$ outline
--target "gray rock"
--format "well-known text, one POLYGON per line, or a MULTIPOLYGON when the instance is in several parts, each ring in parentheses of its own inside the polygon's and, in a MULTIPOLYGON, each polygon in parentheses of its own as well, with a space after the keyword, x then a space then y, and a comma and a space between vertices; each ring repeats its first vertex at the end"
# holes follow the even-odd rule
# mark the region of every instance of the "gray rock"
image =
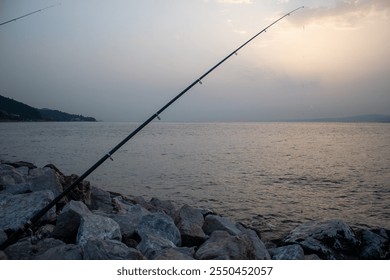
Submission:
POLYGON ((27 166, 19 166, 21 167, 17 167, 16 170, 18 172, 24 176, 28 176, 30 168, 27 166))
POLYGON ((114 240, 89 239, 83 247, 84 257, 85 260, 143 260, 144 256, 137 250, 133 248, 130 248, 118 241, 114 240))
POLYGON ((161 237, 170 241, 177 246, 180 246, 181 242, 181 235, 172 218, 166 214, 159 212, 161 213, 155 213, 146 215, 142 217, 139 223, 136 231, 138 235, 142 238, 148 234, 157 235, 161 237))
POLYGON ((63 245, 65 245, 65 243, 59 240, 51 238, 40 240, 35 244, 32 244, 30 238, 25 238, 18 241, 18 242, 7 247, 4 252, 5 252, 9 259, 14 260, 32 260, 37 256, 42 254, 51 248, 63 245))
POLYGON ((293 244, 295 245, 289 245, 281 247, 270 249, 268 250, 273 260, 301 260, 305 259, 304 252, 301 246, 297 244, 293 244))
POLYGON ((234 236, 225 231, 217 231, 219 230, 213 232, 209 239, 201 245, 195 255, 195 259, 206 260, 210 259, 223 260, 269 260, 270 256, 264 245, 253 230, 248 230, 244 233, 234 236))
POLYGON ((154 259, 155 260, 194 260, 193 256, 195 252, 194 248, 180 247, 176 248, 170 248, 162 250, 154 259))
POLYGON ((149 259, 153 259, 161 253, 164 249, 171 248, 176 248, 175 244, 171 241, 158 235, 156 235, 152 233, 143 233, 141 236, 141 241, 137 247, 137 248, 145 257, 149 259))
POLYGON ((26 183, 26 181, 24 175, 16 170, 13 166, 6 164, 0 164, 0 185, 1 185, 6 188, 6 187, 17 184, 26 183))
POLYGON ((330 220, 322 222, 314 221, 306 223, 300 225, 290 232, 288 236, 283 241, 287 244, 297 244, 301 245, 305 252, 310 254, 314 253, 322 258, 331 260, 336 259, 347 259, 352 255, 356 255, 359 242, 351 228, 341 220, 330 220))
POLYGON ((226 231, 230 233, 232 235, 238 235, 242 233, 240 229, 233 223, 228 219, 220 216, 214 215, 207 215, 204 221, 203 230, 206 234, 210 235, 215 231, 219 230, 222 231, 226 231))
POLYGON ((384 259, 387 253, 388 253, 389 245, 389 240, 384 237, 369 230, 362 230, 361 235, 361 246, 359 254, 360 259, 373 260, 377 260, 384 259))
POLYGON ((60 179, 57 175, 57 174, 53 169, 49 168, 37 168, 35 169, 31 169, 29 173, 29 176, 27 176, 26 181, 31 184, 32 189, 35 193, 35 191, 48 190, 52 191, 55 196, 58 196, 63 190, 60 180, 60 179))
POLYGON ((129 215, 127 214, 113 214, 109 215, 109 219, 110 218, 116 222, 117 222, 120 228, 122 239, 128 239, 133 237, 136 231, 136 228, 141 218, 141 217, 129 215))
POLYGON ((82 260, 83 258, 82 250, 81 246, 73 244, 65 244, 67 245, 62 245, 51 248, 46 251, 42 254, 38 255, 33 259, 37 260, 82 260))
POLYGON ((175 218, 175 222, 181 234, 182 244, 184 246, 192 247, 193 246, 198 246, 202 244, 207 238, 207 237, 202 228, 204 221, 203 215, 202 215, 201 211, 191 207, 192 206, 184 205, 177 212, 175 218))
POLYGON ((90 210, 99 210, 104 212, 111 213, 113 210, 112 200, 109 192, 103 190, 99 188, 92 186, 91 191, 91 203, 89 206, 90 210))
POLYGON ((137 204, 135 205, 128 206, 126 212, 128 215, 142 217, 151 214, 149 211, 140 205, 137 204))
MULTIPOLYGON (((33 216, 42 209, 54 199, 54 196, 52 192, 47 190, 30 193, 10 196, 6 196, 4 200, 1 198, 0 207, 0 230, 10 230, 15 231, 21 226, 25 223, 33 216)), ((51 222, 55 220, 56 216, 55 207, 53 207, 41 218, 41 222, 51 222)))
POLYGON ((83 245, 87 243, 88 239, 92 238, 101 239, 121 240, 121 235, 120 228, 117 222, 116 222, 110 218, 93 214, 87 215, 82 217, 78 232, 76 239, 76 244, 83 245))
POLYGON ((132 238, 136 231, 136 229, 141 220, 143 216, 150 214, 150 212, 146 210, 146 209, 139 205, 134 205, 129 207, 128 206, 126 213, 124 214, 111 214, 107 216, 111 218, 119 224, 122 236, 122 239, 127 239, 132 238))
POLYGON ((83 217, 87 216, 92 214, 88 208, 83 202, 79 201, 73 201, 73 200, 66 204, 66 205, 58 216, 55 229, 54 228, 53 236, 67 243, 75 243, 80 224, 83 217))

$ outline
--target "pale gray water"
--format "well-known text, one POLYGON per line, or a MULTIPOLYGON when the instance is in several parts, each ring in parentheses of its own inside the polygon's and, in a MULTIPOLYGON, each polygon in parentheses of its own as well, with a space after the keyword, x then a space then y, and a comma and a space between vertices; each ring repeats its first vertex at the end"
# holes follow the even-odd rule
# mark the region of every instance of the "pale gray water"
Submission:
MULTIPOLYGON (((196 206, 211 208, 219 213, 255 226, 265 233, 270 232, 283 233, 299 223, 313 219, 340 218, 353 225, 362 224, 390 228, 390 124, 346 123, 212 123, 208 124, 178 123, 153 123, 116 153, 113 161, 108 160, 87 179, 96 186, 121 193, 172 200, 178 205, 185 203, 196 206)), ((0 159, 30 161, 40 167, 52 162, 66 174, 81 174, 120 141, 138 125, 133 123, 0 123, 0 159)))

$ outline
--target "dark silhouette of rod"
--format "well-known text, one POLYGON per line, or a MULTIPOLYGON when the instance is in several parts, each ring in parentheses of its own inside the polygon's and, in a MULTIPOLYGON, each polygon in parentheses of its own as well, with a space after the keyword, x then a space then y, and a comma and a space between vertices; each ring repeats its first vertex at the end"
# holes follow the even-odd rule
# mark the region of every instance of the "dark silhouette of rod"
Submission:
POLYGON ((36 214, 28 221, 17 231, 12 235, 0 246, 0 250, 2 250, 17 240, 18 236, 20 236, 28 230, 33 229, 37 224, 40 218, 43 216, 64 197, 90 174, 104 162, 109 158, 112 159, 111 156, 121 147, 132 138, 146 126, 152 121, 156 118, 160 119, 159 115, 172 104, 194 86, 198 83, 209 74, 228 59, 235 54, 246 45, 262 33, 275 24, 287 16, 296 11, 305 7, 302 6, 289 12, 272 23, 259 32, 254 36, 232 52, 218 63, 197 79, 175 97, 149 118, 106 154, 75 181, 45 207, 41 211, 36 214))
POLYGON ((0 27, 2 25, 8 24, 9 23, 20 19, 31 15, 42 11, 59 5, 62 3, 58 3, 53 5, 34 11, 29 13, 18 17, 7 21, 2 23, 0 23, 0 27))

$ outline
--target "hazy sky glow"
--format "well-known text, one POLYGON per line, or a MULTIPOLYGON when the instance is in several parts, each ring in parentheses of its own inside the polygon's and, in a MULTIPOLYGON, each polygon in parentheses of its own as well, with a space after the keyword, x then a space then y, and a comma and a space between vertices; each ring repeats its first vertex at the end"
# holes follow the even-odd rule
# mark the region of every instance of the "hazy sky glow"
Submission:
MULTIPOLYGON (((246 121, 348 116, 362 114, 390 114, 390 0, 316 0, 186 0, 138 0, 62 0, 60 6, 49 9, 0 27, 0 94, 40 108, 46 107, 73 113, 80 113, 108 121, 143 121, 222 58, 260 30, 285 13, 302 5, 306 7, 274 26, 210 75, 164 113, 162 117, 165 121, 246 121)), ((58 2, 54 0, 0 0, 0 23, 58 2)))

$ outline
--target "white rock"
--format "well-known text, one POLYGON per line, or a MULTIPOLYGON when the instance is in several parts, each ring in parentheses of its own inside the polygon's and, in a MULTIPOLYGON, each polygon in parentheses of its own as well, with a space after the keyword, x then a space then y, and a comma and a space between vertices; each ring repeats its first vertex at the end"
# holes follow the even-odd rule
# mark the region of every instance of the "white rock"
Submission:
POLYGON ((93 214, 82 217, 76 240, 76 243, 80 245, 85 245, 90 238, 101 239, 121 240, 121 233, 120 228, 117 222, 116 222, 110 218, 93 214))
MULTIPOLYGON (((24 224, 37 213, 51 202, 54 198, 53 192, 47 190, 9 196, 6 196, 5 199, 1 199, 0 208, 0 230, 11 230, 15 231, 24 224)), ((41 219, 42 222, 51 222, 55 220, 56 216, 55 207, 52 207, 41 219)))

